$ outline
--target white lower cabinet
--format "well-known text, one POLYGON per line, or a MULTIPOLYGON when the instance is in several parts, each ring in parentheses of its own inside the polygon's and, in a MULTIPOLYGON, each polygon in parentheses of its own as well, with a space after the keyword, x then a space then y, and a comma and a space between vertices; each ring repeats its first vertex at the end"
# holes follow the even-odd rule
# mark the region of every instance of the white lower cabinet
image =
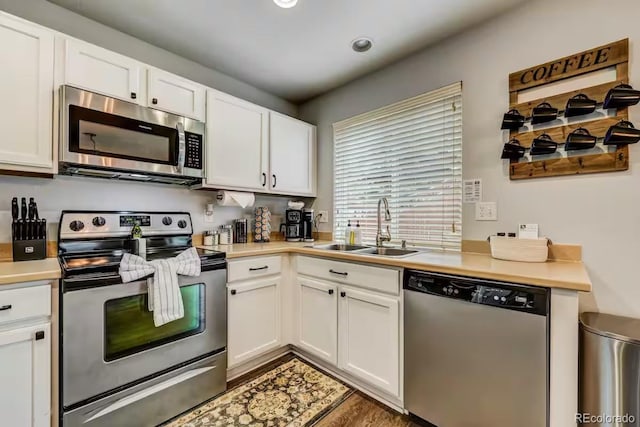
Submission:
POLYGON ((51 305, 49 284, 34 286, 8 285, 9 290, 0 290, 0 426, 43 427, 50 425, 51 409, 51 342, 50 321, 51 305))
POLYGON ((280 294, 281 280, 280 276, 236 282, 228 285, 228 366, 232 367, 247 361, 268 351, 281 346, 281 313, 280 294))
POLYGON ((394 398, 401 398, 400 381, 400 353, 401 301, 399 291, 399 270, 370 266, 373 274, 369 274, 367 265, 299 256, 297 264, 296 292, 297 298, 297 337, 294 344, 306 353, 329 362, 347 374, 394 398), (341 279, 326 280, 330 271, 339 271, 341 279), (348 277, 350 285, 338 281, 346 281, 348 277))
POLYGON ((337 284, 305 278, 298 278, 298 286, 298 336, 297 345, 308 352, 335 365, 337 361, 338 339, 337 284))
POLYGON ((2 425, 43 427, 50 425, 50 329, 49 322, 33 326, 0 332, 0 412, 2 419, 2 425))
POLYGON ((339 368, 395 396, 399 396, 399 332, 400 324, 398 299, 375 294, 371 292, 360 290, 341 285, 339 303, 339 325, 338 329, 339 339, 339 368))

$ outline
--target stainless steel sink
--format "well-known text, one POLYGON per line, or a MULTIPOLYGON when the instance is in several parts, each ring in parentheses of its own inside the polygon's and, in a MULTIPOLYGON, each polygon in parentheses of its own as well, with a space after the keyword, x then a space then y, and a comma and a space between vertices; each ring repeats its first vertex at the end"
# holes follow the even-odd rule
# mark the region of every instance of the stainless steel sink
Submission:
POLYGON ((358 245, 352 245, 340 244, 335 244, 323 245, 317 246, 313 246, 313 248, 317 249, 348 252, 351 252, 359 254, 374 255, 390 257, 402 257, 412 255, 418 252, 418 250, 412 250, 387 247, 374 247, 358 245))
POLYGON ((313 246, 313 248, 318 249, 326 250, 341 251, 358 251, 366 249, 372 249, 367 246, 358 245, 336 244, 330 244, 328 245, 313 246))
POLYGON ((374 248, 370 248, 366 250, 359 251, 359 253, 383 256, 392 257, 399 257, 408 256, 414 254, 418 252, 418 250, 412 250, 395 248, 385 247, 376 247, 374 248))

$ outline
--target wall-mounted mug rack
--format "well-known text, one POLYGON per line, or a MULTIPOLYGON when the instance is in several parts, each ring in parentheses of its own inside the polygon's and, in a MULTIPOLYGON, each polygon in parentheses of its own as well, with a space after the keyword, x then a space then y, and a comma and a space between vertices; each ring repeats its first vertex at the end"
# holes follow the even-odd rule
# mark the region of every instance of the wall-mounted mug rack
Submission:
POLYGON ((510 74, 509 75, 509 111, 504 115, 501 128, 509 131, 509 141, 504 145, 502 159, 509 159, 509 179, 516 180, 555 176, 628 170, 629 156, 628 144, 640 141, 640 132, 628 120, 628 107, 640 103, 640 91, 633 89, 628 83, 628 38, 510 74), (589 81, 592 76, 599 83, 580 88, 580 82, 589 81), (523 101, 524 97, 531 98, 531 92, 544 93, 544 97, 523 101), (616 75, 601 84, 603 72, 616 75), (571 87, 569 91, 562 91, 556 87, 571 87), (524 156, 528 149, 530 158, 524 156))

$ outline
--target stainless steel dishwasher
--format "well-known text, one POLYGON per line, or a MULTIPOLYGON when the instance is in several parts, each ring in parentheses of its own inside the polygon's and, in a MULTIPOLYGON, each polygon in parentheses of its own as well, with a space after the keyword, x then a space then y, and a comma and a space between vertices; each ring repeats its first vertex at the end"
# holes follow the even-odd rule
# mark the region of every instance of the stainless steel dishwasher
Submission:
POLYGON ((404 324, 405 330, 404 369, 405 407, 412 414, 438 427, 535 427, 548 426, 549 388, 549 318, 550 298, 549 289, 409 270, 404 273, 404 324))

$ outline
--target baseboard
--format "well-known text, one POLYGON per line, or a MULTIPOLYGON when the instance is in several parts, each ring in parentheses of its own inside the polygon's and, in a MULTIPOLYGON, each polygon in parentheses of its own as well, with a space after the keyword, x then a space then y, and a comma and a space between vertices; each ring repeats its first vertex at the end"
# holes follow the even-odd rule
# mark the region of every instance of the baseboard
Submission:
POLYGON ((276 349, 236 366, 227 369, 227 382, 243 375, 291 352, 291 345, 287 345, 276 349))

